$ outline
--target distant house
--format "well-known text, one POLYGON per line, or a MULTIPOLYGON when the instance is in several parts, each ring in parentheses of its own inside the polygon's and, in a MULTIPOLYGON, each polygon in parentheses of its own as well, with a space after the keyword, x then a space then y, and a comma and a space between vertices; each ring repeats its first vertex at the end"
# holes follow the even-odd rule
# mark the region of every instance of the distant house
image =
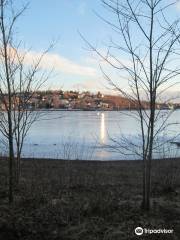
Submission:
POLYGON ((60 99, 60 106, 58 107, 63 108, 68 108, 69 106, 69 100, 65 99, 60 99))
POLYGON ((52 104, 53 108, 59 108, 61 104, 61 100, 59 95, 58 94, 54 94, 52 98, 52 104))

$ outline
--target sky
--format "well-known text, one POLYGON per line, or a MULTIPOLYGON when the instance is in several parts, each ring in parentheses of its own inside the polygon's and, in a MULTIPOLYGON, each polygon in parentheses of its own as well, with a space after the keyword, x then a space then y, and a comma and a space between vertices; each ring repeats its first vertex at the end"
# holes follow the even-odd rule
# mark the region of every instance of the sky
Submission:
POLYGON ((24 41, 27 48, 31 47, 32 55, 40 53, 46 49, 47 49, 50 43, 55 41, 56 42, 54 47, 46 57, 48 63, 55 64, 55 72, 49 81, 50 88, 56 88, 88 90, 96 91, 104 88, 103 84, 102 75, 99 66, 92 53, 87 47, 87 46, 80 36, 78 32, 81 32, 88 40, 96 44, 107 36, 107 28, 103 22, 96 16, 95 11, 102 12, 103 9, 100 1, 94 0, 35 0, 31 0, 27 10, 23 14, 19 20, 18 25, 18 37, 24 41))
MULTIPOLYGON (((98 91, 99 90, 106 91, 108 86, 106 81, 103 78, 102 73, 99 67, 99 62, 97 56, 88 49, 87 45, 80 36, 79 32, 90 42, 104 51, 103 47, 106 43, 112 34, 112 30, 95 14, 97 13, 102 16, 111 17, 108 12, 104 9, 100 0, 31 0, 27 10, 23 14, 18 21, 17 32, 18 37, 25 43, 25 48, 31 49, 27 58, 31 59, 47 49, 51 42, 55 41, 56 43, 54 47, 46 56, 43 63, 43 66, 48 69, 52 64, 54 67, 54 71, 51 77, 48 81, 47 87, 51 89, 66 89, 98 91)), ((180 4, 177 4, 175 10, 176 14, 180 13, 180 4)), ((171 17, 174 13, 169 13, 171 17)))

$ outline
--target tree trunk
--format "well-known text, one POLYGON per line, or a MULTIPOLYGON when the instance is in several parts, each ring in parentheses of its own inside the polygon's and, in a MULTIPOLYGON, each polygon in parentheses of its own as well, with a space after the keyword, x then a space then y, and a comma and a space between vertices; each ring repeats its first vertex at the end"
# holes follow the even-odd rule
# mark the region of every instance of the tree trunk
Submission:
POLYGON ((20 160, 21 162, 21 157, 19 152, 17 148, 17 152, 16 165, 16 185, 19 185, 19 183, 21 172, 21 167, 20 164, 21 166, 20 160))
POLYGON ((13 193, 14 189, 14 158, 13 141, 12 125, 12 121, 10 112, 8 112, 8 119, 9 135, 9 140, 8 138, 9 142, 9 204, 12 204, 14 199, 13 193))

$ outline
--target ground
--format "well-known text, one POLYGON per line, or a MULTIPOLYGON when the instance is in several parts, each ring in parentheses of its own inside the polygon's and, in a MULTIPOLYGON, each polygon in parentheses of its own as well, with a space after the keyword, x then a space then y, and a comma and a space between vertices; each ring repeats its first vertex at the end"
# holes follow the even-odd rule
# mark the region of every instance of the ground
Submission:
POLYGON ((22 160, 22 173, 20 182, 18 187, 15 191, 15 200, 12 206, 8 206, 7 191, 7 160, 0 159, 0 240, 62 240, 106 240, 163 239, 180 240, 180 178, 179 174, 180 166, 180 160, 176 159, 160 160, 154 160, 152 168, 152 189, 151 210, 148 214, 141 211, 142 189, 142 161, 111 161, 107 162, 87 161, 74 161, 31 159, 22 160), (154 229, 165 228, 174 230, 173 234, 151 234, 139 236, 135 236, 134 229, 139 226, 145 228, 154 229))

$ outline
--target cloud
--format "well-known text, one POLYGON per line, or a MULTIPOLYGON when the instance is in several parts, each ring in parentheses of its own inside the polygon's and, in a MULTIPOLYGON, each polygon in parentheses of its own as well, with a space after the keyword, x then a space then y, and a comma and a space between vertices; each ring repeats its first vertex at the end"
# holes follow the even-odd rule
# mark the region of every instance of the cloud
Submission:
POLYGON ((180 11, 180 0, 177 0, 175 5, 177 10, 180 11))
MULTIPOLYGON (((45 69, 52 69, 52 68, 56 71, 61 72, 67 74, 77 75, 84 76, 88 76, 95 77, 97 74, 96 69, 91 67, 86 66, 76 63, 73 61, 69 59, 59 55, 60 54, 54 54, 48 53, 44 55, 41 62, 41 67, 45 69)), ((29 51, 26 55, 25 60, 25 64, 30 65, 37 61, 40 57, 41 57, 42 53, 33 51, 29 51)), ((21 49, 21 53, 23 54, 26 52, 22 50, 21 49)))

